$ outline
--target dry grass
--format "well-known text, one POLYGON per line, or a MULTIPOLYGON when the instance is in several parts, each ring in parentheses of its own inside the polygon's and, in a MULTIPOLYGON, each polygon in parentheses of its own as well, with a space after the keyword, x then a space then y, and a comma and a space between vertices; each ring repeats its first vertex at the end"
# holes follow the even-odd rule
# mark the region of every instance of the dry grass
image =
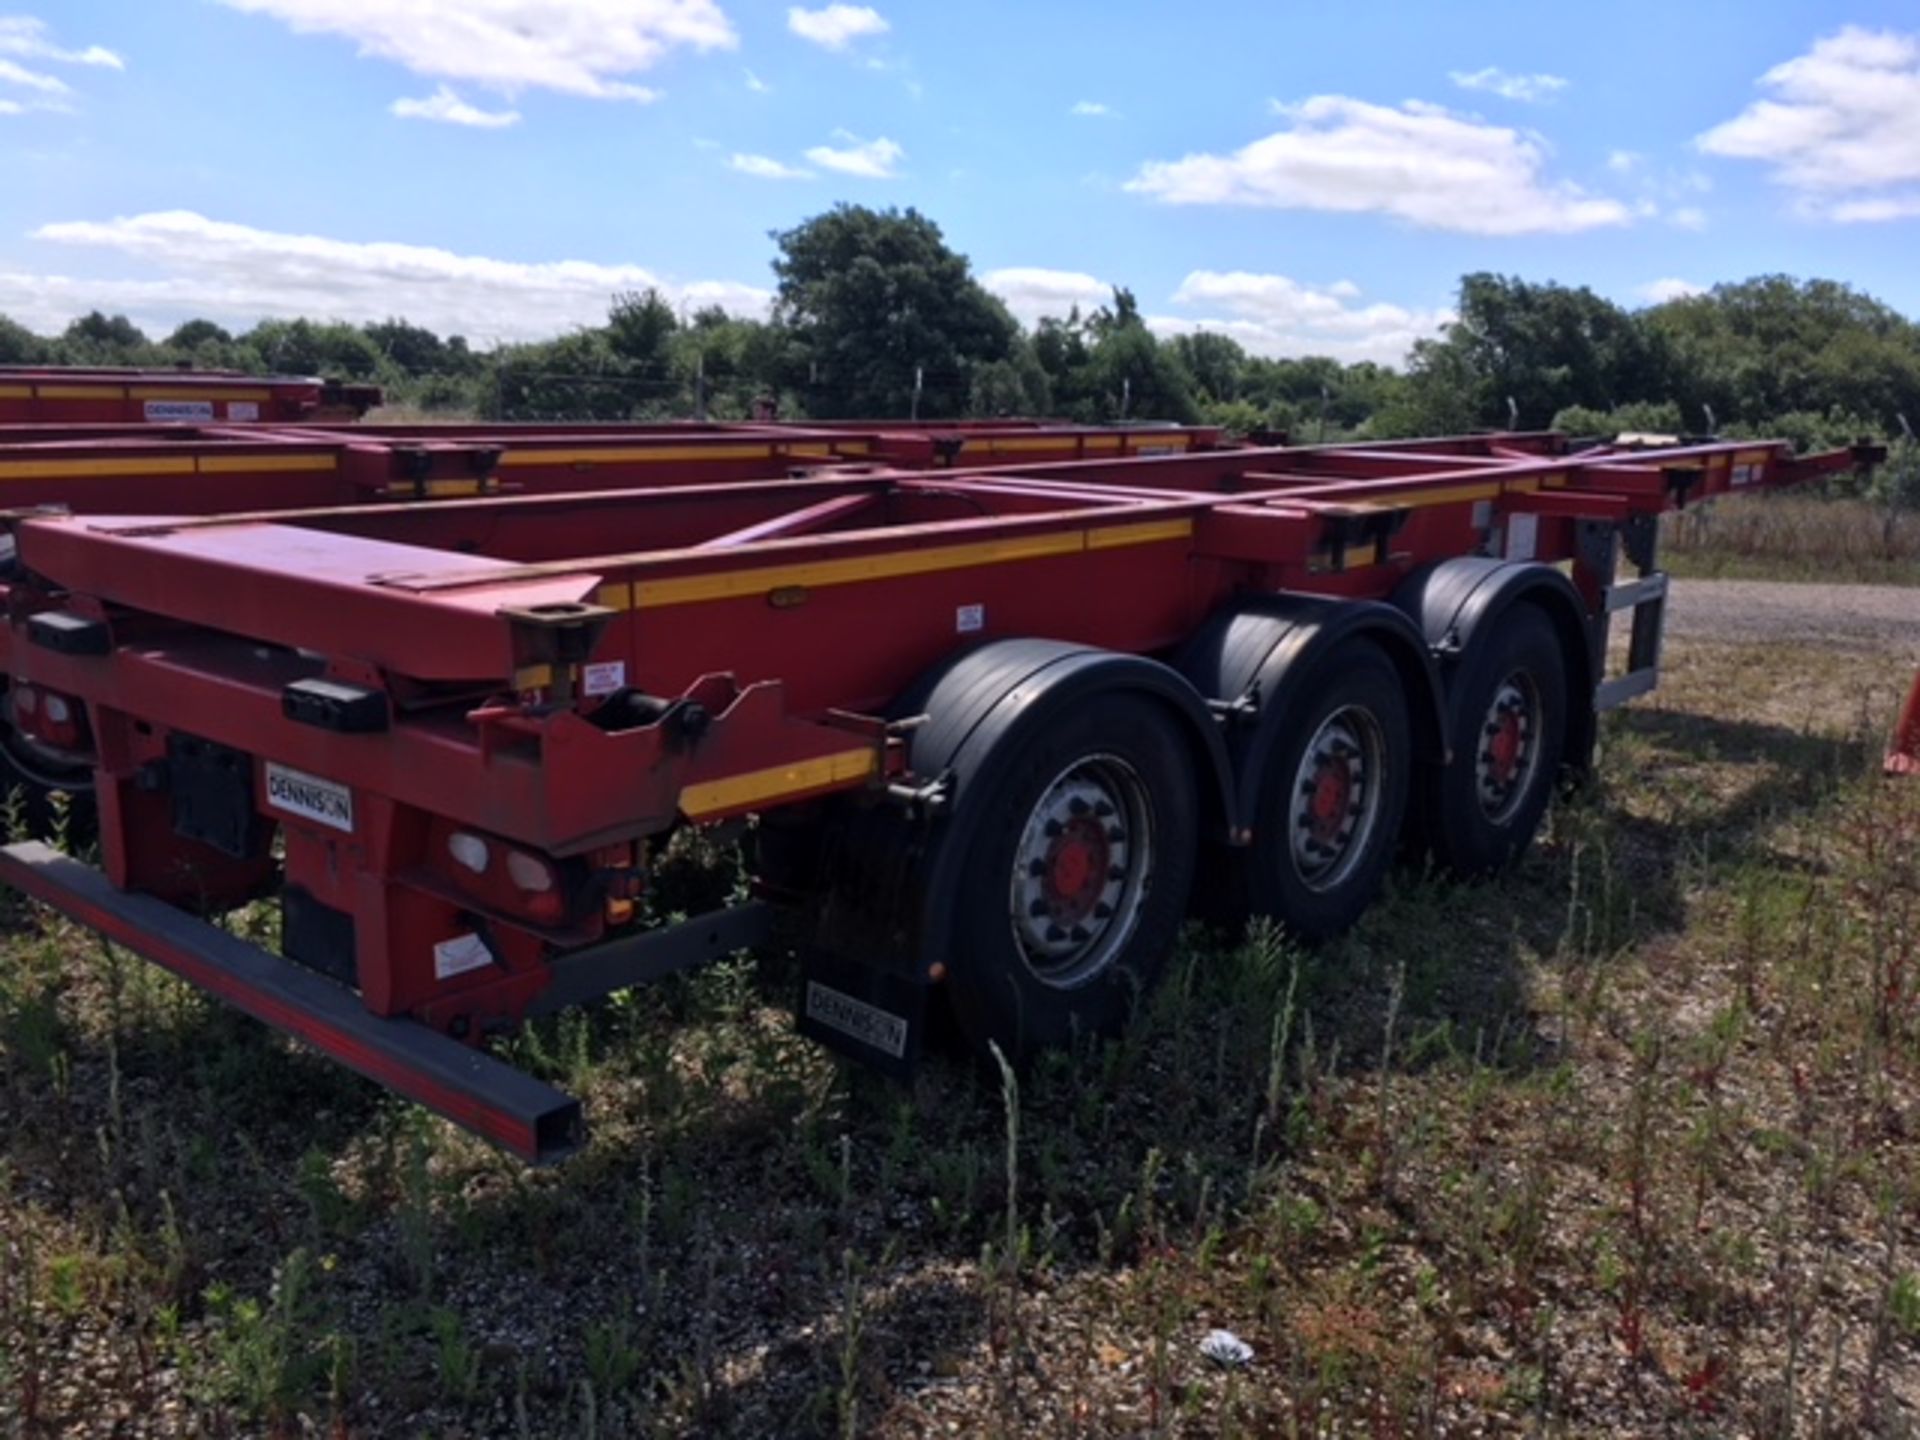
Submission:
POLYGON ((1902 677, 1871 654, 1675 645, 1667 691, 1609 723, 1600 783, 1507 880, 1467 889, 1408 875, 1349 941, 1308 956, 1260 934, 1239 945, 1196 938, 1126 1043, 1067 1056, 1018 1082, 937 1062, 908 1090, 841 1067, 791 1035, 781 962, 733 963, 539 1029, 519 1058, 583 1090, 600 1127, 590 1151, 560 1172, 531 1174, 44 916, 19 908, 0 968, 0 1428, 26 1435, 333 1433, 339 1435, 1826 1435, 1907 1433, 1920 1409, 1920 786, 1885 784, 1872 767, 1902 677), (1253 1345, 1248 1369, 1218 1369, 1196 1347, 1218 1325, 1253 1345))
POLYGON ((1838 583, 1920 584, 1920 513, 1895 511, 1871 502, 1781 494, 1728 497, 1694 510, 1672 513, 1663 520, 1662 544, 1667 566, 1677 575, 1700 578, 1811 580, 1838 583))

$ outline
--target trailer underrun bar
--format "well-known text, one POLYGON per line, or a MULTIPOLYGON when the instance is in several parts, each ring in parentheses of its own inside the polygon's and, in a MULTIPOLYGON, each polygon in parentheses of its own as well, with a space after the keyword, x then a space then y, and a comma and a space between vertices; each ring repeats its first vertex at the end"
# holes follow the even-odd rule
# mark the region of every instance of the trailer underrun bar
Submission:
MULTIPOLYGON (((644 922, 651 855, 676 828, 757 820, 755 862, 761 896, 802 921, 807 1032, 889 1068, 910 1062, 927 1004, 949 1004, 969 1039, 1020 1049, 1120 1023, 1169 948, 1203 852, 1233 914, 1268 913, 1309 939, 1349 924, 1377 889, 1417 798, 1424 844, 1457 874, 1487 873, 1526 845, 1559 773, 1585 766, 1596 712, 1655 685, 1665 592, 1654 527, 1665 509, 1802 482, 1880 458, 1872 446, 1797 458, 1784 443, 1697 442, 1650 450, 1586 449, 1542 432, 926 470, 858 468, 803 477, 222 515, 16 516, 0 652, 20 723, 85 754, 95 781, 104 879, 15 849, 0 870, 60 910, 124 934, 165 916, 163 963, 337 1055, 360 1044, 341 1007, 466 1046, 526 1019, 754 942, 767 920, 759 906, 651 929, 644 922), (287 954, 210 957, 175 916, 280 894, 287 954), (264 975, 333 987, 317 1029, 264 975), (1602 673, 1612 615, 1634 622, 1625 673, 1602 673)), ((532 1160, 562 1147, 527 1119, 530 1093, 472 1080, 482 1110, 457 1114, 441 1067, 409 1067, 404 1046, 381 1051, 379 1078, 532 1160)))

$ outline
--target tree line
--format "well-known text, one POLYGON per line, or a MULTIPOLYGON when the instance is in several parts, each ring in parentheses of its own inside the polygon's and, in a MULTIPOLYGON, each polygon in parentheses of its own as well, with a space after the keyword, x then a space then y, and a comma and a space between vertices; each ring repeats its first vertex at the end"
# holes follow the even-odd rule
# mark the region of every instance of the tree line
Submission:
POLYGON ((173 366, 322 375, 383 383, 392 402, 420 410, 507 420, 642 420, 675 417, 819 419, 1049 415, 1090 423, 1134 419, 1217 423, 1242 432, 1287 431, 1300 439, 1382 438, 1498 426, 1783 436, 1807 445, 1900 434, 1907 419, 1920 422, 1920 325, 1839 281, 1766 276, 1632 311, 1587 289, 1476 272, 1462 279, 1454 323, 1415 346, 1403 370, 1320 357, 1262 358, 1218 332, 1156 336, 1124 287, 1106 305, 1021 326, 923 214, 843 205, 774 235, 776 298, 767 319, 740 318, 713 307, 682 313, 656 290, 613 296, 606 322, 543 341, 483 350, 399 318, 367 324, 271 319, 238 334, 198 318, 155 340, 123 316, 89 313, 50 338, 0 317, 0 363, 173 366))

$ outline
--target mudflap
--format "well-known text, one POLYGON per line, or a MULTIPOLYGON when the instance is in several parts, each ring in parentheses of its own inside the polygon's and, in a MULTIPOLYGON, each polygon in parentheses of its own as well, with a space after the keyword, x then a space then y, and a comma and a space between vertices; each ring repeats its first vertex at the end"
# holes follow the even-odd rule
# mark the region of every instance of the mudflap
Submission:
POLYGON ((910 1080, 923 1047, 930 1013, 929 985, 840 958, 819 947, 809 947, 804 958, 796 1012, 798 1031, 829 1048, 899 1081, 910 1080))

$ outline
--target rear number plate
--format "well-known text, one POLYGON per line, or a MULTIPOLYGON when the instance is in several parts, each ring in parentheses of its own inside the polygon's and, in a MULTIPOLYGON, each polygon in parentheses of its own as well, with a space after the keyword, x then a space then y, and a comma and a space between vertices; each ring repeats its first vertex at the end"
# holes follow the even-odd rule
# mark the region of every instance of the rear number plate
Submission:
POLYGON ((807 982, 805 1005, 807 1017, 816 1023, 836 1031, 895 1059, 903 1058, 907 1049, 908 1023, 906 1018, 888 1012, 816 981, 807 982))
POLYGON ((352 792, 348 787, 274 762, 266 762, 265 773, 268 803, 274 808, 350 834, 354 828, 352 792))

